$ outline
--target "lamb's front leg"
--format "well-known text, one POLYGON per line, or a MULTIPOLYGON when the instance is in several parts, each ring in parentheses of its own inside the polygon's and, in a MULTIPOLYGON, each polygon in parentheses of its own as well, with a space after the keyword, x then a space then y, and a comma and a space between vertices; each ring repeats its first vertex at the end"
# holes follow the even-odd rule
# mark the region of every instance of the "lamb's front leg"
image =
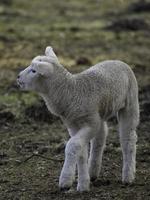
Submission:
POLYGON ((107 134, 108 130, 107 131, 107 126, 106 122, 105 122, 101 120, 101 122, 100 127, 95 136, 91 141, 91 145, 89 161, 89 172, 91 181, 93 181, 98 178, 100 171, 102 163, 102 158, 105 145, 106 141, 107 134))
POLYGON ((91 130, 89 127, 85 127, 81 129, 73 136, 71 138, 68 142, 66 146, 65 153, 65 160, 63 168, 61 172, 61 173, 59 181, 59 185, 62 190, 68 189, 70 188, 72 184, 74 179, 76 166, 76 165, 78 161, 78 173, 79 171, 78 178, 78 185, 77 189, 80 191, 85 191, 89 190, 89 179, 87 161, 87 145, 91 138, 91 130))
POLYGON ((90 183, 90 179, 88 169, 88 145, 85 145, 83 149, 82 148, 82 152, 78 159, 77 163, 78 169, 78 183, 77 190, 81 192, 84 191, 88 191, 89 189, 90 183))
POLYGON ((65 160, 61 173, 59 180, 59 186, 61 190, 67 190, 71 187, 75 177, 75 171, 76 167, 77 159, 79 156, 81 150, 80 143, 76 138, 72 137, 68 142, 65 149, 65 160))

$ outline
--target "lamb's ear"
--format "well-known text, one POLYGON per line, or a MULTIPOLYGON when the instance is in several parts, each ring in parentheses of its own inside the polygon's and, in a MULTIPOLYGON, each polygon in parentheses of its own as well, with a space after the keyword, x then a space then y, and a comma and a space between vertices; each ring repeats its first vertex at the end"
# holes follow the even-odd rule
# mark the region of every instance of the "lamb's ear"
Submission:
POLYGON ((49 63, 45 62, 34 61, 32 64, 33 64, 35 69, 40 75, 44 76, 48 76, 53 73, 53 65, 49 63))
POLYGON ((46 56, 51 58, 52 59, 57 61, 58 63, 58 59, 55 53, 54 52, 52 47, 48 46, 47 48, 46 46, 45 54, 46 56))

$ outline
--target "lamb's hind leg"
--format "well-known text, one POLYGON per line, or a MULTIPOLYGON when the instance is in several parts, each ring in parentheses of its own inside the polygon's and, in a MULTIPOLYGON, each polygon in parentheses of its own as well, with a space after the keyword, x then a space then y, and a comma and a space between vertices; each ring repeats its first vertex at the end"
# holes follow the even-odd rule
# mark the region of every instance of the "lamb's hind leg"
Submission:
POLYGON ((98 178, 101 168, 102 162, 102 158, 105 145, 106 141, 107 134, 108 130, 107 131, 107 126, 106 122, 102 121, 101 121, 99 130, 97 131, 96 135, 91 141, 90 155, 89 160, 89 172, 91 181, 93 181, 97 178, 98 178))
POLYGON ((119 123, 120 141, 122 149, 123 157, 123 161, 122 178, 122 182, 125 183, 130 183, 134 180, 135 176, 136 166, 136 140, 137 142, 136 128, 138 124, 138 111, 124 109, 120 111, 119 110, 118 117, 119 123))

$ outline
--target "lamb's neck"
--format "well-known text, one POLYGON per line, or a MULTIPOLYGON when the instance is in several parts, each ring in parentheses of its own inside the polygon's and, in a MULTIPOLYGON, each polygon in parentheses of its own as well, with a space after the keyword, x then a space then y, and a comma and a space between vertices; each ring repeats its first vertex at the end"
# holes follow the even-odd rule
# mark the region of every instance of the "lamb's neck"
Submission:
POLYGON ((71 95, 73 91, 73 75, 70 73, 65 69, 59 73, 51 80, 47 80, 47 92, 41 95, 43 98, 50 112, 56 115, 61 117, 61 116, 65 115, 65 113, 67 110, 68 104, 70 103, 71 95))

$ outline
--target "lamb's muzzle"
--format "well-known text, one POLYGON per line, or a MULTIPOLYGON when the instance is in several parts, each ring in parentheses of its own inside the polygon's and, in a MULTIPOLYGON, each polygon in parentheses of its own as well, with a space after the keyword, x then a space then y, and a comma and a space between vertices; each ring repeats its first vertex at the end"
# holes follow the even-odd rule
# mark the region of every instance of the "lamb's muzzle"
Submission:
POLYGON ((135 179, 136 161, 136 143, 137 139, 136 132, 136 128, 139 122, 139 113, 138 90, 137 82, 133 72, 129 66, 126 63, 116 60, 105 61, 97 64, 82 72, 77 74, 72 74, 65 69, 59 62, 57 57, 51 47, 46 47, 45 56, 38 56, 33 59, 29 67, 20 73, 17 80, 22 89, 27 90, 33 90, 39 93, 43 98, 50 112, 60 117, 66 126, 71 137, 66 146, 65 155, 65 162, 60 176, 59 183, 60 188, 63 189, 70 188, 75 178, 75 170, 77 164, 78 176, 78 182, 77 191, 85 191, 89 190, 90 180, 96 179, 99 175, 102 162, 102 157, 105 146, 108 129, 107 128, 107 120, 112 116, 117 115, 119 126, 120 140, 123 156, 123 160, 122 181, 125 183, 130 183, 135 179), (88 159, 88 145, 90 143, 90 155, 88 159))

